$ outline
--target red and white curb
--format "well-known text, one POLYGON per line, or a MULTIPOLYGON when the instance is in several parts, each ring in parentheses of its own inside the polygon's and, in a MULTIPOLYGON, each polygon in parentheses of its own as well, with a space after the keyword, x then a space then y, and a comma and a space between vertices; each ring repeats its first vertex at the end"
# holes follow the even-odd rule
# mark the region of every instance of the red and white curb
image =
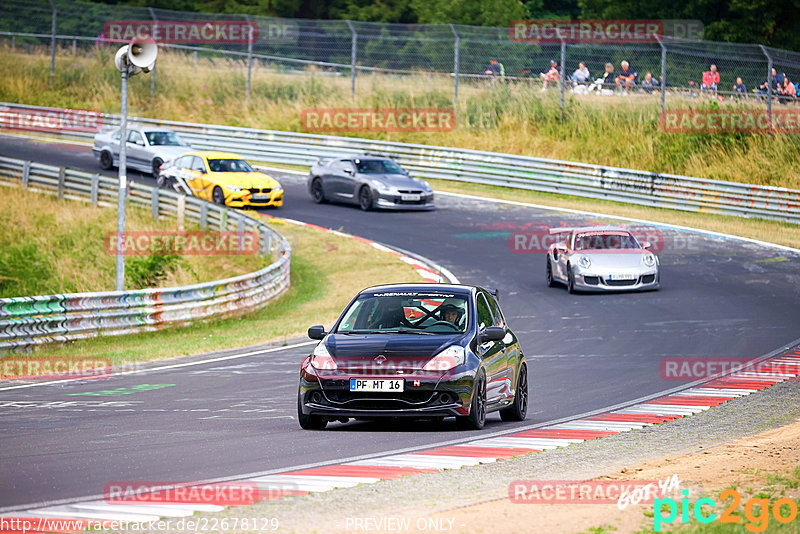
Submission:
MULTIPOLYGON (((467 442, 411 452, 249 478, 239 481, 258 485, 260 501, 274 500, 389 480, 422 473, 430 473, 493 462, 521 455, 541 452, 670 421, 697 413, 732 400, 770 387, 782 381, 800 379, 800 348, 791 352, 759 362, 759 373, 744 371, 711 380, 698 386, 623 408, 570 421, 467 442)), ((101 500, 40 508, 0 515, 0 517, 50 518, 140 522, 189 516, 196 512, 214 512, 223 510, 223 506, 181 503, 135 504, 108 504, 101 500)))

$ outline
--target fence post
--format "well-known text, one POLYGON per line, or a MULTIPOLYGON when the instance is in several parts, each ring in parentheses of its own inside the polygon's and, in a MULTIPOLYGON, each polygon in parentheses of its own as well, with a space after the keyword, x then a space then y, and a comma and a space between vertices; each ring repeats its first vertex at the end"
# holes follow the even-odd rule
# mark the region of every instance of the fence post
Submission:
POLYGON ((159 211, 159 204, 160 198, 159 191, 158 187, 154 187, 151 191, 151 215, 154 221, 158 219, 159 211))
POLYGON ((184 229, 185 216, 186 196, 180 193, 177 200, 177 227, 178 231, 183 231, 184 229))
POLYGON ((357 48, 357 33, 351 21, 349 20, 345 20, 352 34, 351 47, 351 97, 355 98, 356 70, 357 48))
POLYGON ((99 189, 99 181, 100 175, 96 173, 92 176, 91 183, 91 191, 90 193, 92 206, 96 207, 98 203, 99 189))
POLYGON ((772 98, 773 100, 772 92, 773 74, 772 76, 773 61, 771 56, 768 52, 764 45, 759 45, 763 53, 767 58, 768 62, 767 73, 767 110, 768 124, 771 131, 772 123, 772 98))
POLYGON ((662 121, 663 122, 665 111, 666 78, 666 63, 667 49, 664 43, 662 38, 657 36, 657 38, 661 48, 661 78, 660 113, 662 121))
POLYGON ((27 188, 28 186, 30 174, 31 161, 25 161, 23 166, 21 182, 23 188, 27 188))
POLYGON ((193 53, 193 59, 194 65, 196 68, 198 59, 198 54, 197 50, 194 50, 193 53))
POLYGON ((64 195, 65 181, 65 170, 64 166, 59 168, 58 182, 58 186, 57 199, 62 200, 64 195))
POLYGON ((72 42, 72 54, 73 56, 77 55, 77 39, 73 39, 72 42))
POLYGON ((12 52, 15 51, 16 47, 16 36, 12 36, 12 52))
POLYGON ((560 36, 561 44, 561 65, 560 88, 560 105, 562 113, 562 122, 563 120, 563 116, 565 97, 565 89, 567 81, 567 75, 565 62, 566 60, 566 42, 564 38, 560 36))
MULTIPOLYGON (((153 66, 151 73, 151 86, 150 88, 151 104, 153 99, 155 91, 156 85, 156 65, 154 61, 153 66)), ((158 24, 157 24, 158 19, 152 7, 148 7, 151 17, 156 23, 154 26, 154 34, 157 30, 158 24)))
MULTIPOLYGON (((251 86, 251 78, 253 54, 253 32, 248 30, 248 41, 247 64, 247 71, 246 94, 246 106, 250 106, 251 86)), ((245 15, 246 20, 250 20, 249 16, 245 15)))
POLYGON ((454 25, 451 22, 450 27, 455 37, 454 46, 454 83, 453 106, 454 114, 456 113, 458 97, 459 74, 460 54, 460 37, 457 32, 454 25))
POLYGON ((203 202, 200 207, 200 217, 199 224, 201 229, 205 230, 207 226, 208 216, 208 203, 203 202))
POLYGON ((49 0, 52 10, 51 38, 51 60, 50 71, 49 84, 52 85, 54 80, 54 70, 56 50, 56 35, 57 15, 57 11, 53 0, 49 0))

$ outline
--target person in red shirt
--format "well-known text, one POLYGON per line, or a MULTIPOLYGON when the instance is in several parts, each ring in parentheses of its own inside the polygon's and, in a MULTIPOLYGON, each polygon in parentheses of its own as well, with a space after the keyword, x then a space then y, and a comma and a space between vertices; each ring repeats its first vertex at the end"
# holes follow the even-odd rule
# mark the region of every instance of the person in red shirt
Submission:
POLYGON ((709 70, 703 73, 702 78, 701 91, 709 90, 716 91, 718 85, 720 81, 720 75, 715 64, 711 64, 709 70))
POLYGON ((786 103, 794 101, 797 97, 797 90, 794 84, 791 83, 788 76, 784 76, 783 83, 778 89, 779 97, 779 102, 786 103))

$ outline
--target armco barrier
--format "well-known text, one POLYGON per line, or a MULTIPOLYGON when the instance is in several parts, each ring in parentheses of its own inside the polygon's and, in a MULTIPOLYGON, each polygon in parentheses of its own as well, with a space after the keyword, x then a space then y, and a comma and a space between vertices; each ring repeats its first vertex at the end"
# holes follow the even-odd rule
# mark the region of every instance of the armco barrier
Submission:
MULTIPOLYGON (((177 131, 197 149, 217 149, 234 151, 248 158, 266 162, 310 165, 320 158, 351 154, 377 153, 391 156, 419 177, 501 186, 616 201, 671 209, 800 222, 800 191, 783 188, 705 179, 572 162, 473 150, 322 135, 134 118, 139 123, 167 126, 177 131)), ((94 135, 82 132, 61 132, 61 137, 91 141, 94 135)), ((105 114, 102 121, 105 127, 119 125, 119 116, 105 114)), ((0 112, 3 107, 37 109, 33 106, 0 103, 0 112)))
MULTIPOLYGON (((152 210, 153 216, 177 216, 182 210, 186 219, 197 221, 201 227, 222 231, 255 232, 259 234, 259 252, 275 261, 258 271, 227 279, 180 287, 107 292, 51 295, 0 299, 0 351, 55 341, 65 341, 102 335, 118 335, 159 329, 169 325, 182 324, 195 320, 236 314, 262 307, 286 290, 290 284, 291 246, 283 236, 262 222, 241 213, 191 197, 182 197, 174 192, 130 182, 129 202, 152 210)), ((118 180, 94 174, 7 158, 0 157, 0 185, 8 185, 104 205, 116 205, 118 180)))

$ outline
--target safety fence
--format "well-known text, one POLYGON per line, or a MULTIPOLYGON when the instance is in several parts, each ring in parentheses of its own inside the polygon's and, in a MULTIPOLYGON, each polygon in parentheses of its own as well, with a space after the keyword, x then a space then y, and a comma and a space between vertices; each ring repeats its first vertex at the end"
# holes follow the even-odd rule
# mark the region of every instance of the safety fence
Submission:
MULTIPOLYGON (((390 156, 419 177, 508 187, 622 202, 687 211, 703 212, 788 221, 800 224, 800 191, 785 188, 723 181, 557 160, 465 149, 332 136, 138 118, 131 118, 135 122, 172 128, 197 149, 228 150, 257 161, 273 163, 311 165, 321 158, 372 153, 390 156)), ((86 132, 61 132, 61 137, 89 142, 94 134, 86 132)), ((119 125, 120 116, 105 113, 102 120, 104 127, 119 125)), ((46 109, 0 102, 0 106, 30 110, 46 109)))
MULTIPOLYGON (((47 46, 51 53, 51 82, 54 74, 56 52, 59 46, 65 55, 74 54, 78 48, 116 48, 120 44, 109 42, 108 25, 111 21, 151 21, 156 25, 179 21, 247 21, 257 27, 257 36, 254 41, 236 43, 211 41, 200 45, 163 44, 171 49, 210 58, 225 57, 246 64, 245 98, 250 99, 252 70, 260 65, 284 73, 303 73, 308 67, 351 78, 351 91, 355 93, 357 77, 378 72, 389 74, 437 74, 447 78, 453 89, 453 106, 457 107, 459 84, 483 84, 496 82, 498 77, 485 75, 490 59, 495 56, 503 67, 503 80, 509 82, 540 81, 540 74, 548 71, 552 59, 569 78, 582 61, 591 73, 590 81, 602 77, 607 62, 613 67, 615 76, 621 72, 621 61, 627 60, 642 82, 648 72, 657 83, 663 75, 662 111, 667 97, 699 98, 702 74, 715 64, 721 77, 713 96, 749 97, 757 105, 771 106, 772 100, 764 93, 752 94, 771 77, 771 69, 775 68, 779 80, 784 72, 792 82, 800 81, 800 53, 760 45, 719 42, 703 40, 703 25, 700 20, 663 21, 663 38, 649 42, 521 42, 513 38, 508 27, 481 27, 452 24, 398 24, 335 20, 292 19, 246 15, 185 12, 155 8, 58 0, 11 0, 0 6, 0 35, 14 47, 47 46), (733 90, 739 77, 747 90, 744 95, 733 90)), ((551 86, 563 94, 570 87, 554 82, 551 86)), ((156 91, 156 74, 152 73, 151 94, 156 91)), ((237 77, 231 76, 230 84, 238 84, 237 77)))
MULTIPOLYGON (((228 208, 136 182, 130 182, 129 197, 130 204, 151 210, 153 218, 164 216, 196 221, 201 227, 219 231, 252 232, 258 235, 259 253, 271 260, 270 265, 254 272, 226 279, 179 287, 8 298, 0 299, 0 351, 57 341, 67 341, 91 337, 145 332, 194 321, 244 313, 264 306, 290 287, 291 246, 283 236, 263 222, 228 208)), ((15 159, 0 157, 0 185, 20 187, 37 192, 54 194, 61 198, 89 201, 94 205, 115 206, 119 181, 105 176, 15 159)))

